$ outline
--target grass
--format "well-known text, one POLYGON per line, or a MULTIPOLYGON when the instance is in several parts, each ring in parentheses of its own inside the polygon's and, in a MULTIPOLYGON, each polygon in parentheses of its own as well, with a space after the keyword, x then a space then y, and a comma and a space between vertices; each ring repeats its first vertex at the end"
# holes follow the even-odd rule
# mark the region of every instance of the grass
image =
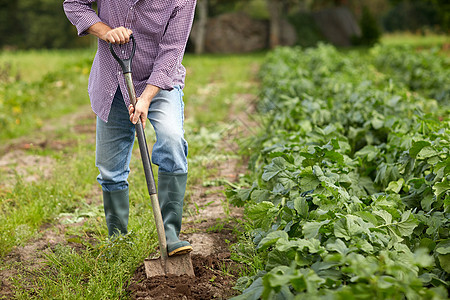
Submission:
POLYGON ((20 277, 16 278, 17 299, 27 299, 30 295, 30 287, 38 298, 49 299, 116 299, 123 298, 125 288, 134 270, 148 252, 141 250, 155 246, 149 235, 145 235, 145 232, 139 231, 131 233, 125 237, 121 237, 111 242, 107 241, 102 242, 91 248, 89 247, 79 253, 67 246, 57 246, 51 253, 47 254, 46 267, 37 271, 36 286, 30 286, 27 280, 23 281, 20 277))
POLYGON ((187 69, 186 86, 184 90, 185 96, 185 113, 186 117, 185 124, 186 138, 189 144, 189 173, 188 184, 202 183, 217 171, 212 163, 229 159, 235 153, 224 153, 224 149, 217 149, 218 142, 235 124, 237 119, 233 112, 247 110, 243 106, 251 104, 241 100, 247 94, 258 94, 257 84, 251 84, 255 79, 255 73, 264 57, 262 53, 243 55, 210 55, 198 56, 190 54, 186 55, 183 62, 187 69))
POLYGON ((26 135, 38 128, 46 125, 51 119, 74 112, 81 106, 89 103, 87 96, 87 81, 91 59, 86 58, 91 51, 77 51, 72 55, 67 51, 58 52, 54 51, 45 51, 19 52, 13 56, 8 53, 2 53, 0 60, 0 128, 0 141, 26 135), (7 67, 10 63, 11 68, 7 67))
MULTIPOLYGON (((95 49, 83 49, 79 50, 39 50, 17 51, 0 51, 0 70, 6 71, 7 68, 10 77, 14 77, 25 82, 33 82, 40 81, 46 74, 57 72, 67 66, 79 64, 81 60, 92 60, 95 53, 95 49)), ((85 90, 88 87, 84 86, 85 90)))
POLYGON ((205 55, 200 57, 193 55, 187 55, 183 62, 187 67, 188 72, 185 91, 186 97, 186 117, 196 121, 197 126, 216 124, 229 118, 231 109, 241 110, 243 107, 235 107, 235 97, 247 93, 253 93, 257 92, 255 86, 249 88, 248 84, 264 57, 264 53, 241 55, 205 55))
POLYGON ((381 43, 387 45, 408 45, 414 47, 420 47, 427 48, 436 47, 436 46, 440 47, 445 44, 450 44, 450 37, 447 35, 442 35, 429 33, 424 35, 418 35, 410 33, 404 32, 400 32, 398 33, 388 33, 384 34, 381 38, 381 43))
MULTIPOLYGON (((2 229, 0 233, 0 257, 6 255, 15 245, 23 245, 29 239, 35 236, 38 230, 42 224, 56 219, 61 212, 73 212, 79 203, 90 195, 92 188, 92 181, 88 178, 95 178, 96 172, 92 167, 94 164, 92 155, 89 154, 91 147, 86 145, 79 148, 71 149, 72 153, 59 158, 54 158, 54 164, 51 166, 46 166, 53 168, 51 177, 46 180, 42 180, 31 183, 24 182, 21 177, 17 174, 17 182, 11 191, 5 189, 0 197, 0 224, 2 224, 2 229)), ((30 151, 30 153, 37 153, 34 151, 30 151)), ((57 152, 52 154, 58 156, 57 152)))
MULTIPOLYGON (((54 129, 46 133, 52 139, 68 142, 64 149, 40 148, 26 150, 23 155, 37 155, 50 157, 54 163, 50 167, 52 176, 28 183, 17 173, 17 184, 10 188, 0 185, 0 258, 6 256, 14 247, 24 245, 41 236, 43 228, 69 223, 64 232, 63 243, 45 254, 45 265, 36 271, 18 263, 0 265, 0 269, 15 268, 21 271, 15 277, 15 297, 19 299, 38 298, 73 299, 116 299, 126 297, 125 289, 136 267, 157 248, 156 234, 152 220, 151 208, 141 163, 136 152, 131 161, 130 187, 130 235, 113 242, 107 241, 107 232, 102 211, 100 189, 95 179, 98 172, 94 163, 94 147, 91 134, 78 133, 73 130, 74 125, 93 125, 94 118, 63 122, 73 113, 85 109, 88 102, 86 90, 88 73, 86 69, 92 50, 77 51, 75 56, 66 51, 43 51, 19 52, 15 58, 9 53, 2 53, 0 63, 10 61, 12 66, 9 72, 8 84, 28 88, 32 93, 22 89, 23 94, 30 95, 30 101, 35 97, 45 102, 48 97, 52 100, 28 110, 24 108, 28 103, 21 101, 5 108, 11 109, 15 106, 21 107, 19 124, 12 122, 7 136, 2 129, 0 139, 5 146, 14 138, 20 137, 23 141, 33 141, 41 132, 36 129, 44 125, 54 129), (40 118, 43 124, 38 125, 36 118, 40 118)), ((257 93, 255 85, 247 84, 253 80, 254 72, 263 57, 262 53, 257 55, 201 56, 187 55, 184 62, 188 70, 187 84, 185 89, 186 119, 185 125, 186 137, 190 144, 190 168, 189 183, 200 182, 218 171, 210 167, 216 160, 227 159, 228 150, 218 149, 217 144, 223 133, 230 129, 229 114, 240 109, 237 104, 241 94, 257 93)), ((155 139, 152 130, 147 130, 149 144, 155 139)), ((15 93, 16 101, 24 99, 15 93)), ((4 81, 3 89, 3 94, 8 85, 4 81)))

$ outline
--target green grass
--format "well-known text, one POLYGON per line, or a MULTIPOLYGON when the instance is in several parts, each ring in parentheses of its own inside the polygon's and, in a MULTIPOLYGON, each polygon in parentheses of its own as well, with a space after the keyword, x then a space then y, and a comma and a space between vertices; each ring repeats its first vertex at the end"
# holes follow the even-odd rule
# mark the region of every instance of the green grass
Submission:
POLYGON ((415 47, 421 47, 425 48, 436 47, 436 46, 441 47, 442 45, 450 43, 450 36, 446 35, 431 34, 431 33, 424 35, 418 35, 410 33, 404 32, 397 33, 385 34, 381 37, 381 43, 387 45, 407 45, 415 47))
MULTIPOLYGON (((14 279, 17 288, 16 299, 28 299, 31 291, 38 299, 120 299, 125 297, 124 290, 135 269, 148 254, 148 249, 155 247, 154 236, 148 234, 148 229, 136 231, 112 241, 103 241, 93 247, 88 247, 80 253, 67 246, 57 246, 52 252, 47 255, 46 267, 36 272, 36 283, 30 285, 28 279, 19 277, 14 279)), ((139 228, 145 228, 143 223, 139 228)))
POLYGON ((28 240, 36 235, 40 226, 44 223, 54 221, 61 212, 73 212, 77 206, 85 201, 84 199, 91 193, 92 187, 92 180, 89 178, 95 178, 96 172, 93 167, 94 163, 93 158, 88 148, 93 149, 87 145, 86 145, 69 150, 73 153, 63 155, 57 153, 53 153, 54 156, 60 158, 53 158, 55 164, 47 167, 53 168, 51 178, 31 183, 24 182, 21 177, 17 174, 17 182, 12 190, 5 190, 0 197, 0 224, 2 224, 0 234, 0 257, 4 256, 10 251, 13 246, 20 245, 24 245, 28 240))
POLYGON ((68 51, 36 51, 11 53, 7 51, 0 54, 0 142, 26 135, 47 124, 50 120, 75 111, 81 106, 89 103, 87 91, 87 80, 90 67, 92 50, 76 51, 72 54, 68 51))
POLYGON ((225 160, 235 153, 224 153, 224 149, 217 149, 218 142, 237 122, 235 112, 246 111, 249 104, 244 99, 246 94, 257 95, 259 86, 255 82, 256 72, 265 55, 261 53, 244 55, 207 55, 199 56, 187 54, 183 62, 187 69, 186 85, 184 90, 185 96, 185 113, 186 117, 185 124, 186 138, 189 144, 189 171, 188 184, 201 183, 217 171, 211 163, 215 161, 225 160))
MULTIPOLYGON (((6 71, 9 68, 9 76, 14 77, 22 81, 29 82, 35 82, 41 80, 46 74, 59 71, 65 66, 72 65, 80 63, 81 58, 91 60, 95 53, 95 49, 85 49, 81 50, 40 50, 18 51, 0 51, 0 70, 6 71)), ((84 73, 90 71, 85 69, 84 73)))
POLYGON ((188 70, 185 91, 186 112, 187 118, 195 119, 197 125, 201 126, 206 124, 211 125, 229 118, 229 113, 231 109, 242 109, 243 107, 235 107, 236 99, 240 94, 251 93, 257 93, 256 86, 249 86, 249 81, 254 80, 255 71, 264 58, 264 53, 244 55, 205 55, 200 57, 193 55, 187 55, 183 62, 186 66, 188 70))

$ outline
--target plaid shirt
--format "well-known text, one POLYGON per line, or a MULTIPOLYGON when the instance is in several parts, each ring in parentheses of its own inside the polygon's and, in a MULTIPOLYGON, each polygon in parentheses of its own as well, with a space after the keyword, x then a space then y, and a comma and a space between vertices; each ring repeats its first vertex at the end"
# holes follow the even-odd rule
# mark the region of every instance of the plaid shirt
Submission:
MULTIPOLYGON (((136 54, 132 63, 132 74, 137 96, 141 95, 147 84, 152 84, 162 89, 171 90, 175 84, 183 87, 186 70, 181 64, 187 41, 192 25, 195 9, 196 0, 155 0, 151 1, 135 0, 65 0, 63 4, 64 10, 71 23, 75 25, 80 36, 86 35, 88 28, 98 22, 102 22, 113 28, 123 26, 132 30, 136 41, 136 54), (97 2, 98 14, 91 7, 93 2, 97 2)), ((122 91, 126 91, 126 84, 120 66, 111 55, 108 43, 99 38, 97 52, 94 59, 89 79, 88 91, 90 96, 92 109, 102 120, 107 121, 114 95, 119 85, 122 91)), ((128 57, 131 49, 131 42, 126 45, 114 45, 116 52, 124 57, 128 57)), ((128 107, 130 101, 127 93, 123 93, 124 99, 128 107)))

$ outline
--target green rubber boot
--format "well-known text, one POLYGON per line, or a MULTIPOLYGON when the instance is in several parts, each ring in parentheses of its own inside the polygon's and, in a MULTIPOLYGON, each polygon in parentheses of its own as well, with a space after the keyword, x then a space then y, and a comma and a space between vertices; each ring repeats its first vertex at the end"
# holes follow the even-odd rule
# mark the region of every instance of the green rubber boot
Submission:
POLYGON ((126 189, 122 190, 115 191, 109 192, 103 191, 103 199, 105 216, 108 229, 108 233, 110 238, 116 235, 122 234, 123 235, 127 234, 127 230, 129 211, 129 191, 127 187, 126 189))
POLYGON ((179 240, 179 234, 181 229, 183 206, 185 192, 187 179, 187 173, 174 173, 158 172, 158 195, 165 232, 167 244, 167 250, 169 256, 185 254, 192 251, 192 247, 189 242, 179 240))

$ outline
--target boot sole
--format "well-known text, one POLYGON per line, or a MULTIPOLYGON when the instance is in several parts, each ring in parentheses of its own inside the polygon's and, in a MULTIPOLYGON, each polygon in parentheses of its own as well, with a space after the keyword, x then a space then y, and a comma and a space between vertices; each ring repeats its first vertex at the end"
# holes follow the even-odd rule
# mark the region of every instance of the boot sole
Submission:
POLYGON ((189 253, 193 250, 192 246, 185 246, 178 248, 174 250, 169 253, 168 252, 168 256, 181 255, 189 253))

